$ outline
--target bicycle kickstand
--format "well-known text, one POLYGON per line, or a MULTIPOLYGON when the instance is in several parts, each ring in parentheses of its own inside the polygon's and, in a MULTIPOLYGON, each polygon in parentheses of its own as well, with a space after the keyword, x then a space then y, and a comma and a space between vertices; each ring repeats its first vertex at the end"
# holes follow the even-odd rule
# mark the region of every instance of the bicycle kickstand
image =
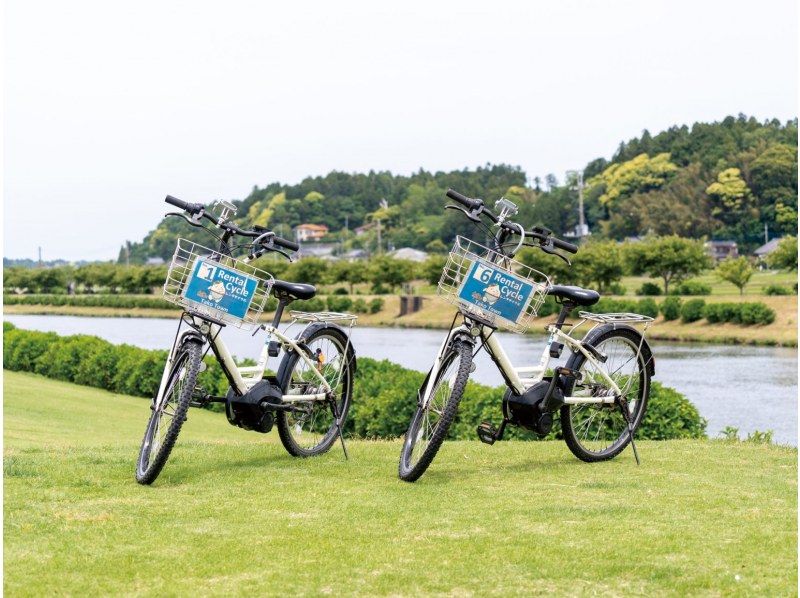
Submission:
POLYGON ((640 461, 634 438, 634 432, 628 408, 627 400, 623 397, 617 397, 617 403, 620 408, 624 420, 627 426, 632 449, 634 453, 635 459, 638 467, 640 465, 640 461))
POLYGON ((338 407, 334 399, 330 398, 329 400, 331 409, 337 429, 337 431, 342 447, 346 461, 350 459, 348 454, 343 436, 342 424, 339 413, 338 407))

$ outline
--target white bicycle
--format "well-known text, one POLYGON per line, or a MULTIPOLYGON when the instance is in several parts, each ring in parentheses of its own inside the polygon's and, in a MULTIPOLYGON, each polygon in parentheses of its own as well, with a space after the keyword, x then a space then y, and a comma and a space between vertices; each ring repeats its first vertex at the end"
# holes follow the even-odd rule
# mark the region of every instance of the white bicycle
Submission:
POLYGON ((511 220, 518 208, 505 198, 496 203, 497 215, 486 208, 483 202, 448 189, 447 196, 464 206, 449 205, 486 230, 491 240, 492 248, 458 236, 446 262, 437 292, 459 309, 417 396, 417 406, 404 439, 399 465, 399 477, 414 482, 426 471, 447 436, 474 365, 473 360, 478 351, 485 349, 500 371, 507 386, 502 406, 503 419, 499 429, 484 421, 476 429, 480 440, 490 445, 502 438, 507 424, 521 426, 543 437, 551 432, 554 412, 559 411, 563 437, 573 454, 587 463, 615 458, 630 442, 639 463, 633 436, 646 411, 655 362, 644 334, 652 318, 630 313, 596 314, 579 311, 579 321, 566 332, 562 329, 567 318, 577 306, 593 306, 601 296, 595 291, 573 286, 553 285, 547 276, 513 259, 522 246, 532 246, 570 262, 558 249, 577 254, 577 246, 554 237, 549 230, 537 227, 530 230, 511 220), (549 294, 562 306, 556 322, 548 327, 549 339, 537 366, 513 367, 494 332, 499 326, 524 333, 549 294), (571 352, 564 366, 549 369, 551 359, 560 358, 565 345, 571 352), (594 325, 579 339, 572 336, 586 321, 594 325), (482 220, 485 216, 498 230, 492 231, 482 220))
POLYGON ((276 422, 281 441, 290 455, 307 457, 328 451, 338 436, 347 457, 342 431, 351 403, 356 362, 349 334, 357 316, 340 313, 291 311, 292 324, 282 332, 278 327, 285 309, 292 301, 310 299, 317 292, 313 285, 280 281, 249 263, 269 250, 286 256, 300 246, 258 226, 249 231, 239 228, 228 218, 236 212, 232 203, 218 202, 222 213, 215 215, 200 204, 191 204, 167 195, 166 201, 185 211, 167 215, 182 217, 193 226, 205 228, 220 240, 216 251, 179 238, 164 287, 164 298, 185 308, 152 405, 137 463, 136 480, 146 485, 155 481, 171 453, 190 406, 204 406, 213 402, 224 402, 229 423, 244 429, 267 434, 276 422), (256 366, 239 368, 219 335, 223 327, 230 325, 247 330, 266 330, 266 339, 256 366), (225 397, 211 395, 197 383, 205 366, 203 359, 210 349, 231 386, 225 397), (271 325, 262 325, 258 320, 271 294, 279 300, 271 325), (265 375, 270 357, 278 357, 282 350, 284 354, 276 374, 265 375), (288 330, 296 323, 306 324, 295 338, 288 337, 288 330), (221 231, 221 236, 200 224, 205 217, 221 231), (232 256, 236 249, 249 252, 242 260, 232 256), (249 239, 238 246, 230 243, 236 236, 249 239))

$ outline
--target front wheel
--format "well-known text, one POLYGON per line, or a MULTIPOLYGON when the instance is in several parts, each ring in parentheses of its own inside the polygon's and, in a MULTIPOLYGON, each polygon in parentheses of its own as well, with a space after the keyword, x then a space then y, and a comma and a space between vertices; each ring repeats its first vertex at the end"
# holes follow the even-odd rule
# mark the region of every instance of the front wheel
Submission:
POLYGON ((158 476, 165 464, 175 443, 186 416, 196 383, 201 361, 201 343, 194 341, 186 341, 178 351, 171 365, 164 392, 153 401, 151 414, 141 446, 136 469, 136 480, 142 484, 151 484, 158 476))
POLYGON ((441 359, 441 365, 432 383, 430 392, 426 402, 423 394, 426 388, 422 388, 418 396, 419 403, 405 436, 399 463, 399 476, 402 480, 410 482, 416 481, 426 470, 434 458, 447 435, 450 425, 454 419, 470 373, 473 355, 471 344, 456 340, 445 352, 441 359))
MULTIPOLYGON (((566 366, 582 373, 580 380, 574 384, 571 395, 588 397, 613 396, 614 392, 602 372, 612 379, 620 390, 627 404, 628 416, 634 431, 639 427, 646 411, 650 389, 650 349, 637 331, 626 328, 609 328, 590 340, 590 344, 607 357, 604 363, 590 361, 581 353, 574 353, 566 366)), ((630 441, 628 426, 617 403, 582 403, 562 406, 560 413, 561 426, 565 442, 576 457, 587 462, 597 462, 611 459, 623 451, 630 441)))
POLYGON ((338 328, 329 326, 319 328, 308 335, 305 342, 312 362, 312 367, 296 352, 288 353, 282 366, 281 388, 284 395, 296 395, 298 400, 292 401, 293 411, 279 411, 277 415, 277 427, 282 444, 291 455, 301 457, 315 456, 327 452, 335 441, 339 430, 334 413, 334 407, 343 428, 350 407, 353 390, 353 380, 356 366, 354 350, 345 332, 338 328), (317 374, 321 374, 332 389, 328 400, 302 400, 302 396, 326 392, 317 374))

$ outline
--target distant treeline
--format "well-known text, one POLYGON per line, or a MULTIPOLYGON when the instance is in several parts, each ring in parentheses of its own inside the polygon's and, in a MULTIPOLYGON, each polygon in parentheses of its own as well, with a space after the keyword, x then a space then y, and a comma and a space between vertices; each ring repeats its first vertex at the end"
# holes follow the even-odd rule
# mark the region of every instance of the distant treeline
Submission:
MULTIPOLYGON (((524 249, 518 256, 519 261, 549 277, 554 282, 579 285, 594 288, 600 292, 623 295, 628 291, 619 283, 624 275, 644 275, 660 280, 661 284, 647 283, 638 289, 629 289, 640 295, 676 294, 699 295, 711 293, 709 287, 687 280, 713 265, 701 242, 672 235, 622 243, 608 240, 593 239, 582 246, 570 265, 558 258, 532 248, 524 249)), ((367 283, 371 294, 394 293, 406 283, 420 280, 432 285, 439 281, 447 259, 446 254, 432 254, 424 263, 398 259, 383 255, 359 261, 332 261, 311 257, 290 263, 282 259, 262 258, 254 263, 277 278, 315 284, 343 285, 340 290, 345 294, 354 294, 356 285, 367 283)), ((96 263, 75 268, 69 267, 31 269, 27 268, 9 268, 4 270, 3 279, 4 292, 8 294, 67 293, 149 294, 163 286, 168 266, 126 266, 109 263, 96 263)), ((797 270, 796 237, 787 237, 769 258, 768 263, 775 268, 797 270)), ((743 290, 752 275, 753 267, 745 257, 734 260, 737 267, 733 275, 722 273, 729 264, 725 261, 717 271, 721 279, 728 280, 743 290)), ((773 289, 772 294, 780 294, 782 289, 773 289)))
MULTIPOLYGON (((675 126, 654 136, 645 130, 641 136, 622 143, 610 161, 600 157, 584 167, 586 221, 595 237, 614 239, 650 234, 736 240, 746 252, 763 242, 765 224, 771 237, 792 233, 797 227, 797 119, 784 123, 774 120, 763 122, 741 115, 713 123, 675 126)), ((241 223, 265 225, 288 237, 296 226, 303 223, 325 224, 330 230, 329 240, 340 242, 343 249, 361 248, 375 252, 378 248, 378 221, 381 229, 381 246, 408 246, 438 252, 451 243, 456 234, 474 234, 473 226, 457 213, 444 211, 446 188, 451 187, 471 196, 484 198, 490 206, 503 195, 520 205, 518 220, 528 225, 544 225, 562 236, 578 224, 578 192, 576 175, 563 180, 552 174, 530 179, 520 167, 500 164, 449 172, 420 171, 408 176, 384 172, 354 173, 332 172, 325 176, 309 177, 294 186, 275 182, 261 188, 256 186, 238 205, 241 223)), ((120 251, 120 258, 142 263, 150 256, 170 257, 178 236, 209 243, 209 236, 177 219, 166 219, 140 243, 129 243, 120 251)))

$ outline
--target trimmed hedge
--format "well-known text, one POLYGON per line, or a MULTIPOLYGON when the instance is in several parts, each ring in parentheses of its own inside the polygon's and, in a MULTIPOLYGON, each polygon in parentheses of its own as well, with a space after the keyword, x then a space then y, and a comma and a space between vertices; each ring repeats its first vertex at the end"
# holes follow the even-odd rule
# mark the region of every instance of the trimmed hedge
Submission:
POLYGON ((637 294, 641 296, 658 296, 662 294, 661 286, 655 283, 650 282, 646 282, 641 285, 637 291, 637 294))
MULTIPOLYGON (((151 398, 159 383, 167 352, 147 350, 127 345, 114 345, 99 338, 82 335, 62 337, 55 334, 17 329, 4 322, 3 360, 5 369, 34 372, 45 376, 101 388, 118 393, 151 398)), ((424 374, 387 361, 359 357, 354 388, 354 397, 346 428, 350 434, 371 438, 397 437, 404 434, 416 405, 416 394, 424 379, 424 374)), ((678 392, 653 382, 649 409, 637 436, 643 439, 699 438, 705 436, 706 423, 691 403, 678 392)), ((475 425, 484 420, 500 421, 503 387, 494 388, 470 382, 461 403, 458 416, 451 430, 451 437, 461 439, 475 439, 475 425)), ((214 395, 225 395, 227 383, 217 363, 211 358, 206 358, 207 369, 200 374, 199 384, 214 395)), ((524 430, 512 427, 508 431, 508 438, 535 439, 535 435, 524 430)), ((548 438, 560 438, 560 429, 557 422, 548 438)))
POLYGON ((697 321, 703 318, 704 314, 705 302, 703 299, 692 299, 684 303, 680 311, 681 321, 685 323, 689 323, 697 321))
POLYGON ((666 321, 673 321, 679 318, 683 301, 679 297, 673 296, 669 296, 661 304, 659 308, 661 313, 666 321))
POLYGON ((704 283, 692 280, 681 282, 674 290, 669 291, 671 295, 698 296, 706 296, 711 294, 711 287, 704 283))
MULTIPOLYGON (((159 297, 151 296, 121 295, 63 295, 45 294, 21 295, 5 294, 4 299, 5 305, 35 305, 120 308, 129 309, 134 308, 179 309, 177 306, 159 297)), ((303 301, 294 301, 289 308, 301 311, 321 311, 326 310, 341 312, 349 311, 355 304, 350 296, 338 295, 331 295, 326 298, 318 297, 303 301)), ((361 298, 360 310, 356 313, 376 313, 382 310, 384 305, 384 300, 380 298, 374 298, 367 304, 361 298)), ((274 312, 279 302, 273 297, 269 297, 265 307, 265 312, 274 312)))
POLYGON ((770 296, 778 296, 791 295, 797 291, 790 288, 780 285, 772 284, 774 285, 769 285, 764 289, 763 294, 770 296))
POLYGON ((166 301, 160 297, 152 296, 122 295, 105 295, 99 294, 93 295, 37 294, 25 295, 5 294, 3 300, 6 305, 28 305, 77 306, 124 308, 126 309, 135 308, 178 309, 175 305, 166 301))
POLYGON ((759 302, 746 302, 732 303, 725 302, 723 303, 711 303, 705 306, 703 313, 704 316, 709 323, 732 323, 744 325, 751 325, 758 324, 765 325, 774 322, 776 314, 772 309, 763 303, 759 302))

